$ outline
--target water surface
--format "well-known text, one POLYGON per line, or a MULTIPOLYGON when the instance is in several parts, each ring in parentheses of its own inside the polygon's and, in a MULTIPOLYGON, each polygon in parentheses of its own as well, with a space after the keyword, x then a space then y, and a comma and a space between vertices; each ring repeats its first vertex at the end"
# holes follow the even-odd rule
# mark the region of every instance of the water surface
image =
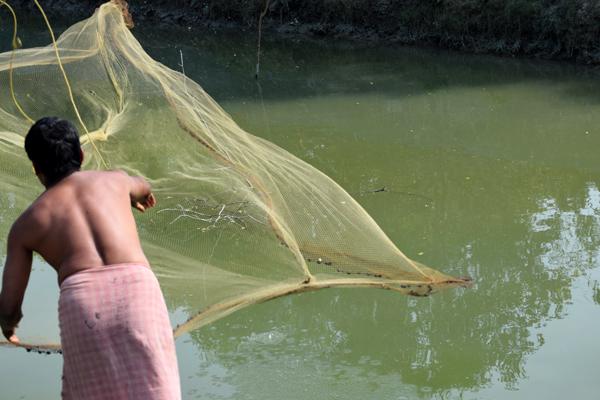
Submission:
MULTIPOLYGON (((285 38, 265 38, 261 80, 254 81, 255 46, 253 35, 218 34, 191 29, 153 30, 143 27, 134 32, 152 56, 180 71, 181 49, 186 74, 210 92, 244 129, 278 144, 331 176, 359 201, 407 256, 452 275, 471 275, 477 283, 473 289, 444 292, 421 300, 388 292, 363 289, 334 289, 283 298, 247 308, 177 340, 185 399, 467 399, 594 398, 599 389, 600 346, 596 338, 600 328, 600 168, 596 151, 600 145, 600 77, 592 70, 570 65, 457 54, 440 51, 301 41, 285 38)), ((3 399, 59 399, 61 357, 33 355, 19 350, 1 349, 0 378, 3 399)), ((40 330, 40 336, 57 335, 55 277, 49 267, 37 259, 24 310, 23 330, 40 330)), ((187 317, 185 305, 177 302, 177 293, 165 293, 175 321, 187 317)), ((10 193, 0 192, 0 218, 12 208, 10 193)), ((46 43, 43 32, 31 30, 29 42, 46 43)))

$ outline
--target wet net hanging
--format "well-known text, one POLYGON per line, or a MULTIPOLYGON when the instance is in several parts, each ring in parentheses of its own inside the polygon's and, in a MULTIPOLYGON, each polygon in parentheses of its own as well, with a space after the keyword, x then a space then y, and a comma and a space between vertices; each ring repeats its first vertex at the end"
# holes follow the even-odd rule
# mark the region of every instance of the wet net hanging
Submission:
POLYGON ((337 286, 382 288, 422 297, 443 288, 465 285, 469 280, 450 277, 410 260, 391 241, 359 204, 336 183, 313 167, 273 144, 242 130, 197 83, 149 57, 127 27, 120 6, 107 2, 93 16, 72 26, 56 39, 56 46, 22 49, 0 54, 0 180, 3 192, 10 194, 14 207, 0 206, 0 236, 5 237, 13 220, 41 191, 23 149, 24 137, 33 120, 49 115, 59 116, 78 122, 87 162, 85 168, 118 168, 147 177, 152 183, 159 202, 156 210, 136 217, 143 245, 157 275, 169 304, 184 307, 191 319, 175 328, 176 337, 248 305, 292 293, 337 286))

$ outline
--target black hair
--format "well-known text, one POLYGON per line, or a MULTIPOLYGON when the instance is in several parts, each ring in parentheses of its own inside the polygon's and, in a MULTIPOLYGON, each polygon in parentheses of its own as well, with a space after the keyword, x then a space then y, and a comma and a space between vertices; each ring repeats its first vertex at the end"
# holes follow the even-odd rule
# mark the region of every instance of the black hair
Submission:
POLYGON ((38 172, 43 173, 46 179, 45 186, 51 186, 67 176, 81 168, 81 147, 79 137, 77 130, 73 124, 66 120, 55 117, 44 117, 36 122, 30 129, 25 139, 25 149, 29 158, 34 164, 38 172))

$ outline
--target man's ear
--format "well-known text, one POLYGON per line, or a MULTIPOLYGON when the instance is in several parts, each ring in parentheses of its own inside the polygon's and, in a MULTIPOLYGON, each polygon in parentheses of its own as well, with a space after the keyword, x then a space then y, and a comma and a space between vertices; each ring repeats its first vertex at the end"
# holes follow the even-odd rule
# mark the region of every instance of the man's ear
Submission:
POLYGON ((32 166, 33 170, 35 174, 35 175, 39 175, 40 174, 38 166, 33 161, 32 166))
POLYGON ((82 149, 80 147, 80 160, 81 164, 83 164, 84 158, 84 153, 82 149))

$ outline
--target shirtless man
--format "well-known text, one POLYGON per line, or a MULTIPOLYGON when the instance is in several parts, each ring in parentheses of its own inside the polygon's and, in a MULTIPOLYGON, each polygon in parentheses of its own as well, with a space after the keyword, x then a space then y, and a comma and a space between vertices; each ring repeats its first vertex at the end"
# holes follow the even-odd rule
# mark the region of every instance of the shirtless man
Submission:
POLYGON ((173 337, 166 307, 159 287, 141 247, 131 206, 143 212, 156 204, 149 184, 142 177, 132 177, 121 171, 80 171, 83 155, 76 129, 67 121, 56 118, 43 118, 34 124, 25 138, 25 148, 40 182, 47 188, 16 221, 10 231, 0 299, 0 324, 3 334, 10 342, 18 344, 15 328, 22 317, 21 306, 31 270, 33 252, 39 253, 57 272, 60 286, 59 315, 64 362, 63 377, 63 398, 84 399, 180 399, 180 391, 173 337))

